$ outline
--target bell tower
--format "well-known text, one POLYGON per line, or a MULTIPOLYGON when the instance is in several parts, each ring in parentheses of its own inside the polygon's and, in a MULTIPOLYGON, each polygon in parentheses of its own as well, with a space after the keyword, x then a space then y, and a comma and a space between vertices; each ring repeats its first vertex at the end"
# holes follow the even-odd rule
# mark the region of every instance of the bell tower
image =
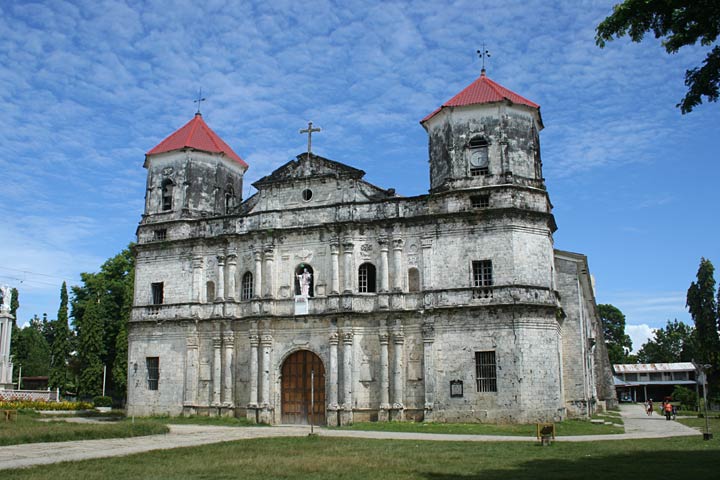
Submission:
POLYGON ((488 78, 483 70, 480 77, 421 121, 429 136, 430 192, 504 184, 511 180, 527 181, 536 186, 543 183, 539 144, 539 132, 543 127, 539 105, 511 91, 488 78))
POLYGON ((143 223, 164 221, 182 218, 193 218, 231 214, 242 200, 243 175, 249 166, 203 121, 202 114, 198 112, 195 117, 155 147, 147 152, 144 167, 148 170, 145 208, 143 223))

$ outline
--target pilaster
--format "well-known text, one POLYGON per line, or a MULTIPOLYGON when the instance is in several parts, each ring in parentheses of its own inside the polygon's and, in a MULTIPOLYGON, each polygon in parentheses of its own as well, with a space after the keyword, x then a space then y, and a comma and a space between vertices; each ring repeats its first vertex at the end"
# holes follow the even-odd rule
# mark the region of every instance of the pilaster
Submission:
POLYGON ((353 419, 352 408, 353 410, 352 385, 352 368, 353 360, 352 356, 353 350, 353 332, 350 329, 342 334, 343 350, 343 373, 342 384, 343 388, 342 409, 340 417, 340 421, 341 425, 347 425, 352 423, 353 419))
POLYGON ((423 377, 425 394, 424 417, 424 421, 432 421, 433 417, 435 390, 435 376, 433 348, 435 337, 434 324, 430 322, 425 322, 422 327, 423 343, 423 377))
POLYGON ((212 406, 221 407, 221 395, 222 373, 222 366, 221 353, 222 341, 220 337, 217 337, 212 340, 214 354, 213 359, 213 395, 212 406))
POLYGON ((227 267, 227 278, 226 276, 227 291, 226 296, 227 300, 234 301, 236 297, 236 279, 237 259, 237 255, 233 253, 228 254, 226 259, 227 267))
POLYGON ((224 359, 223 366, 223 393, 222 398, 223 406, 228 407, 234 407, 233 386, 233 367, 232 369, 234 352, 234 333, 230 331, 223 336, 224 359))
POLYGON ((389 411, 390 407, 389 398, 389 359, 388 352, 389 336, 386 331, 379 334, 380 352, 380 401, 378 417, 378 421, 389 421, 389 411))
POLYGON ((216 301, 224 301, 225 295, 225 275, 224 271, 225 263, 225 257, 221 255, 217 255, 218 272, 216 290, 216 301))

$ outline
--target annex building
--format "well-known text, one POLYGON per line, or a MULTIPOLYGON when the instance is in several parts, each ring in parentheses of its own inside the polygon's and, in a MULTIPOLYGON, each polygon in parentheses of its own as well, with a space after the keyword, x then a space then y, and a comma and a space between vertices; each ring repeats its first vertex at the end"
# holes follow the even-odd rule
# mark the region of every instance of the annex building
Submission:
POLYGON ((531 422, 586 415, 616 399, 586 256, 553 249, 556 226, 542 171, 539 137, 543 124, 538 105, 489 79, 484 72, 478 79, 421 121, 429 140, 429 194, 409 198, 367 182, 361 169, 305 152, 252 184, 258 191, 247 199, 240 199, 247 163, 210 129, 200 114, 146 153, 147 184, 145 210, 137 232, 134 306, 129 329, 128 414, 231 415, 266 423, 347 424, 356 421, 420 420, 444 422, 531 422))

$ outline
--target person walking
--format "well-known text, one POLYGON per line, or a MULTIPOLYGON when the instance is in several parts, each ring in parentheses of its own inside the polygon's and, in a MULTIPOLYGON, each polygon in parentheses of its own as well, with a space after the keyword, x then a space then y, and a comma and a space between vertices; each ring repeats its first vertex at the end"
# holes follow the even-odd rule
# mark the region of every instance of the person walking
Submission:
POLYGON ((648 416, 652 416, 653 410, 653 404, 652 399, 649 399, 646 405, 646 412, 648 416))
POLYGON ((668 401, 664 401, 663 404, 664 413, 667 421, 670 421, 673 414, 673 408, 672 404, 668 401))

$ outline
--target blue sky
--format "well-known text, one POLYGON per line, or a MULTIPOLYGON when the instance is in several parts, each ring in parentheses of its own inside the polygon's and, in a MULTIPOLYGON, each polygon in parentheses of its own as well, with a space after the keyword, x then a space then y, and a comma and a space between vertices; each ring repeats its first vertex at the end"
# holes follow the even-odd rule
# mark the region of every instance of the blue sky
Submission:
POLYGON ((249 185, 304 150, 306 139, 297 132, 311 120, 324 131, 313 138, 316 153, 365 170, 369 181, 407 196, 428 192, 427 137, 418 121, 478 77, 481 64, 475 52, 485 42, 492 55, 487 64, 489 77, 540 105, 546 129, 540 134, 544 171, 558 226, 555 247, 586 254, 596 281, 598 303, 613 303, 625 313, 637 348, 650 329, 663 326, 668 318, 691 322, 685 308, 685 294, 703 255, 720 267, 719 224, 717 220, 718 147, 720 104, 705 104, 684 117, 675 106, 685 93, 684 71, 699 64, 708 47, 689 47, 669 56, 651 36, 638 45, 621 38, 602 50, 594 45, 594 27, 611 12, 614 1, 384 1, 109 1, 49 1, 34 3, 4 0, 0 5, 0 172, 3 226, 0 230, 0 281, 20 289, 20 324, 44 312, 55 318, 61 281, 78 284, 80 271, 93 271, 133 240, 144 202, 144 153, 193 117, 198 88, 204 89, 203 118, 248 164, 245 198, 254 191, 249 185))

